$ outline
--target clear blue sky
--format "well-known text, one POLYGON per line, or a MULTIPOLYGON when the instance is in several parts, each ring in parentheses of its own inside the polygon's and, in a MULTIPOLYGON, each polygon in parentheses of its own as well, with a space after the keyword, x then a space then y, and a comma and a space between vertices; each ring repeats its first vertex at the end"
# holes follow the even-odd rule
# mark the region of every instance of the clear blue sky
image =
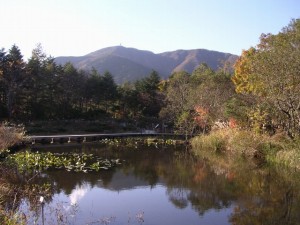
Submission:
POLYGON ((79 56, 106 47, 120 45, 146 50, 158 53, 180 49, 192 49, 203 48, 236 54, 240 55, 242 50, 258 44, 260 33, 271 33, 276 34, 294 18, 300 18, 300 0, 0 0, 0 27, 1 31, 0 38, 0 48, 8 49, 14 44, 18 45, 26 60, 38 43, 42 44, 44 50, 48 55, 57 56, 79 56))

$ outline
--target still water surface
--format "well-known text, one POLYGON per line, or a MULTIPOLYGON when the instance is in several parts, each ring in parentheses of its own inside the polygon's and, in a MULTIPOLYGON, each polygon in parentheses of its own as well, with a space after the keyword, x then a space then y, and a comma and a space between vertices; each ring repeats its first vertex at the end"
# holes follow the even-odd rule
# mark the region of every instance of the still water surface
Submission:
MULTIPOLYGON (((101 145, 70 146, 39 149, 39 151, 46 151, 59 152, 64 151, 92 153, 106 158, 121 159, 122 164, 112 169, 89 173, 79 173, 63 171, 48 171, 42 176, 55 186, 55 190, 50 198, 46 202, 42 211, 38 211, 38 223, 42 225, 42 220, 47 224, 64 224, 126 224, 163 225, 181 225, 186 224, 193 225, 260 224, 300 224, 300 217, 299 174, 284 169, 266 168, 242 161, 231 163, 223 159, 211 161, 205 158, 194 157, 184 147, 176 146, 169 147, 157 146, 145 146, 126 148, 113 148, 101 145)), ((25 199, 21 208, 25 211, 29 209, 28 204, 25 199)))

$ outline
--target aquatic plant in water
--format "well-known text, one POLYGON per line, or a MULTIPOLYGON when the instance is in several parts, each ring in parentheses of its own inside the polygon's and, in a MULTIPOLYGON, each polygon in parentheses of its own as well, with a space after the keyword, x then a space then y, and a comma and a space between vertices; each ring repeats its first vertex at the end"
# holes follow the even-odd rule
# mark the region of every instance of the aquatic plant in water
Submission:
POLYGON ((163 138, 154 138, 156 137, 151 138, 147 137, 148 138, 123 138, 105 139, 99 140, 100 143, 105 144, 110 146, 114 146, 119 147, 119 146, 126 147, 136 147, 140 145, 147 146, 169 145, 184 144, 184 141, 182 140, 163 138))
POLYGON ((92 154, 80 153, 58 153, 44 152, 46 153, 39 152, 35 152, 25 151, 23 152, 19 152, 11 155, 6 159, 10 163, 16 164, 20 171, 42 171, 50 169, 62 169, 68 171, 83 172, 87 172, 103 170, 107 170, 122 163, 120 159, 103 159, 96 156, 92 154))

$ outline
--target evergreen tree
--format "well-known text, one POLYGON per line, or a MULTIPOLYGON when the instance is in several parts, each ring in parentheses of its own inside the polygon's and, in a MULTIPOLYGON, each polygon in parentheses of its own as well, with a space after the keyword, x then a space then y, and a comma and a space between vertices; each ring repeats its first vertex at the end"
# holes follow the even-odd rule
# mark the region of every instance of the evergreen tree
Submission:
POLYGON ((1 74, 2 72, 2 80, 5 92, 6 100, 6 106, 8 114, 9 119, 17 118, 18 115, 22 115, 22 109, 24 98, 23 92, 23 88, 25 77, 25 62, 23 61, 23 57, 19 48, 14 44, 9 51, 5 59, 4 55, 1 63, 2 65, 1 74))

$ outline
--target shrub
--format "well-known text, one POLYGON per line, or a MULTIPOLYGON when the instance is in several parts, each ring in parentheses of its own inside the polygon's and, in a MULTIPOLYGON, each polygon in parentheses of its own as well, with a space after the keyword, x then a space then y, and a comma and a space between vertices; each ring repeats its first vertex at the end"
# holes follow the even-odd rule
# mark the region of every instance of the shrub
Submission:
POLYGON ((214 131, 207 135, 202 135, 195 138, 192 141, 193 150, 197 152, 203 150, 207 150, 215 152, 222 151, 231 154, 252 158, 254 157, 264 159, 266 155, 274 155, 278 151, 283 148, 280 143, 280 141, 273 140, 272 138, 266 135, 257 134, 251 131, 247 130, 243 130, 226 128, 214 131))
POLYGON ((14 145, 23 141, 25 136, 25 131, 23 126, 17 125, 19 126, 6 123, 2 123, 1 125, 0 123, 0 153, 2 153, 10 147, 11 147, 14 145))
POLYGON ((279 163, 293 168, 300 169, 300 138, 297 139, 293 141, 285 142, 284 149, 284 151, 279 151, 276 153, 275 162, 275 163, 279 163))
POLYGON ((285 165, 292 168, 300 169, 300 137, 292 140, 286 134, 278 132, 278 133, 272 136, 254 133, 253 131, 247 130, 233 129, 227 128, 213 131, 209 134, 196 137, 192 139, 191 143, 192 143, 193 150, 197 155, 205 153, 206 156, 208 151, 214 153, 221 151, 234 157, 242 156, 248 158, 254 158, 262 160, 269 163, 285 165))
MULTIPOLYGON (((31 173, 27 171, 23 173, 13 164, 3 160, 0 164, 0 224, 10 225, 35 224, 31 222, 33 214, 26 210, 22 210, 23 199, 29 202, 30 210, 37 212, 40 208, 40 204, 39 197, 42 196, 47 200, 51 199, 54 193, 54 188, 41 173, 31 173), (24 214, 26 211, 26 215, 24 214)), ((55 223, 58 224, 63 224, 61 223, 55 223)))
POLYGON ((225 130, 224 129, 220 130, 214 131, 207 135, 201 135, 197 137, 193 138, 192 143, 193 149, 198 151, 199 150, 207 150, 215 152, 219 152, 226 151, 228 146, 227 140, 228 138, 228 133, 223 131, 225 130))

